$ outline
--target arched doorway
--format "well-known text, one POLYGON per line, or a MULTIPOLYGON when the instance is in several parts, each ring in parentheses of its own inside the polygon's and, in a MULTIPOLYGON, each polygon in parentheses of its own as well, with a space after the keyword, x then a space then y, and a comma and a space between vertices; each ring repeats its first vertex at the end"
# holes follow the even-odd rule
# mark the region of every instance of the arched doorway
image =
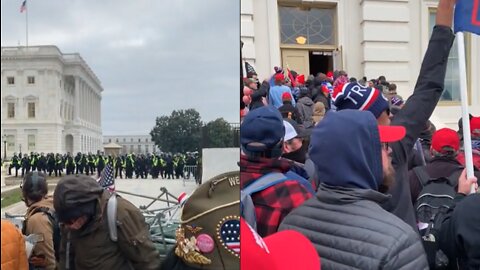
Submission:
POLYGON ((73 135, 69 134, 67 136, 66 134, 65 141, 65 148, 67 153, 69 153, 73 154, 73 144, 74 142, 73 135))

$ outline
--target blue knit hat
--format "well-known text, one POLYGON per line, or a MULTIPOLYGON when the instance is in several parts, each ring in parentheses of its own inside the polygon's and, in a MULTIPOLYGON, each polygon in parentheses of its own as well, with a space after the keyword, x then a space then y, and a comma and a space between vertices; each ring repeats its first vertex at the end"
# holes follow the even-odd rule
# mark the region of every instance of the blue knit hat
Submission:
POLYGON ((272 150, 283 138, 285 134, 285 130, 282 116, 278 109, 270 105, 271 106, 263 106, 249 112, 245 117, 240 128, 240 141, 243 149, 252 152, 262 152, 266 150, 272 150))
POLYGON ((349 109, 362 110, 367 110, 373 113, 377 119, 380 116, 382 112, 388 110, 389 106, 388 99, 377 89, 369 87, 365 87, 357 83, 346 83, 346 84, 337 86, 334 90, 332 97, 334 104, 337 108, 337 110, 349 109))

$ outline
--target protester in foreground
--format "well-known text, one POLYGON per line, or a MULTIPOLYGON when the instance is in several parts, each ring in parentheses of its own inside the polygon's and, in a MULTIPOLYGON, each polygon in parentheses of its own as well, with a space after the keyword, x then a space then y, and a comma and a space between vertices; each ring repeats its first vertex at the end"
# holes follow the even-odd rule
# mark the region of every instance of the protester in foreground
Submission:
POLYGON ((391 150, 388 145, 405 137, 405 129, 400 126, 379 126, 371 113, 357 110, 345 110, 334 113, 328 113, 319 125, 315 127, 311 136, 309 155, 316 166, 318 178, 322 181, 315 196, 294 210, 283 220, 279 230, 296 230, 307 236, 314 245, 322 261, 322 269, 428 269, 425 253, 417 232, 397 217, 381 208, 379 204, 388 200, 389 196, 385 194, 395 181, 395 172, 391 164, 391 150))
POLYGON ((408 161, 414 145, 436 106, 444 89, 444 83, 449 53, 455 37, 451 30, 455 0, 439 0, 436 18, 436 24, 433 30, 428 47, 423 60, 421 68, 413 94, 409 98, 402 109, 390 121, 389 114, 389 106, 387 100, 378 89, 366 88, 357 84, 347 84, 337 87, 333 96, 337 110, 346 109, 368 110, 374 114, 379 125, 388 125, 405 126, 407 134, 403 139, 391 145, 393 152, 392 158, 396 173, 395 177, 396 181, 390 193, 393 197, 383 205, 384 209, 394 214, 416 230, 416 220, 411 197, 408 176, 408 161))
POLYGON ((312 196, 308 189, 299 182, 307 180, 291 171, 294 162, 281 158, 284 142, 285 130, 282 117, 279 111, 272 106, 262 107, 250 112, 245 118, 240 128, 240 138, 241 148, 240 163, 241 187, 242 191, 254 184, 261 179, 270 175, 282 175, 284 181, 278 183, 250 195, 255 207, 256 223, 256 227, 258 234, 264 237, 276 232, 280 223, 287 214, 293 209, 297 207, 312 196))
POLYGON ((239 171, 219 175, 199 186, 185 202, 182 212, 181 225, 176 232, 176 245, 170 252, 162 264, 161 270, 181 270, 218 269, 231 270, 240 269, 240 219, 239 215, 240 209, 240 188, 239 171))
POLYGON ((25 177, 21 187, 23 200, 28 208, 26 212, 25 219, 23 226, 23 234, 26 236, 33 234, 40 236, 41 240, 36 244, 29 259, 29 264, 34 268, 38 268, 48 270, 52 270, 56 269, 56 263, 54 239, 55 213, 52 196, 48 196, 48 185, 45 174, 40 172, 35 171, 27 174, 25 177))
POLYGON ((262 239, 248 223, 241 219, 241 270, 290 270, 294 269, 311 270, 317 270, 321 269, 320 264, 320 260, 312 243, 303 235, 293 230, 278 232, 262 239), (290 249, 285 247, 287 245, 295 248, 290 249))
POLYGON ((480 269, 480 214, 480 194, 467 195, 470 191, 471 185, 475 185, 475 190, 478 190, 477 178, 466 179, 466 170, 464 170, 459 179, 458 192, 456 199, 456 205, 445 217, 440 228, 440 232, 438 236, 440 249, 447 255, 452 265, 458 265, 458 269, 480 269))
POLYGON ((151 270, 160 268, 160 256, 150 238, 150 233, 144 217, 138 208, 126 200, 104 189, 93 179, 84 175, 75 176, 71 175, 63 178, 58 182, 54 194, 54 205, 59 221, 63 224, 60 251, 60 269, 88 269, 97 270, 110 269, 129 270, 133 269, 140 270, 151 270), (111 196, 116 196, 116 220, 108 220, 107 204, 111 196), (117 233, 116 242, 110 235, 109 222, 115 222, 117 233))
POLYGON ((10 270, 28 270, 29 268, 26 251, 26 247, 24 238, 21 233, 15 225, 10 222, 6 220, 2 219, 1 222, 1 269, 10 270))

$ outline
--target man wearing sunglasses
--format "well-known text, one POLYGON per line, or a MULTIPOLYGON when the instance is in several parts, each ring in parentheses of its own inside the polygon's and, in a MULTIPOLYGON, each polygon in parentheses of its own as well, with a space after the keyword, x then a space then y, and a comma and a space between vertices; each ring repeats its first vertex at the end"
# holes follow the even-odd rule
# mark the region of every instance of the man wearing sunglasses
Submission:
POLYGON ((117 237, 116 241, 110 236, 109 221, 107 217, 112 211, 106 212, 110 197, 115 195, 104 189, 92 178, 84 175, 70 175, 61 179, 57 185, 54 194, 54 204, 59 220, 62 224, 62 236, 60 248, 60 269, 89 269, 93 270, 114 269, 122 270, 143 269, 147 270, 160 268, 160 259, 159 254, 150 238, 149 230, 144 218, 139 209, 123 198, 117 196, 116 215, 117 237))
POLYGON ((444 83, 450 50, 455 37, 451 29, 452 25, 455 0, 439 0, 436 18, 436 24, 433 30, 428 47, 423 60, 415 88, 412 95, 408 99, 402 109, 390 120, 389 115, 389 105, 387 100, 379 90, 368 87, 364 87, 356 83, 349 83, 338 87, 334 90, 333 99, 338 110, 349 109, 363 110, 373 112, 379 125, 390 125, 390 121, 394 125, 406 127, 406 136, 400 142, 391 143, 393 163, 396 173, 395 177, 396 181, 390 192, 392 198, 383 205, 384 209, 394 214, 415 229, 417 227, 414 209, 411 200, 408 172, 408 161, 416 141, 426 125, 436 106, 444 89, 444 83))

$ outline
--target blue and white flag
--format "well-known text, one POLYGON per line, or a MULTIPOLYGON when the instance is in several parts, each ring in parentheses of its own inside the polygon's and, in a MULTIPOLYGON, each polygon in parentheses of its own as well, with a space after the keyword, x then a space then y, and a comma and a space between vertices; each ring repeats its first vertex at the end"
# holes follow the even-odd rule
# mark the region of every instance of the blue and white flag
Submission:
POLYGON ((480 0, 458 0, 455 7, 454 24, 454 33, 461 32, 468 32, 480 35, 480 0))

